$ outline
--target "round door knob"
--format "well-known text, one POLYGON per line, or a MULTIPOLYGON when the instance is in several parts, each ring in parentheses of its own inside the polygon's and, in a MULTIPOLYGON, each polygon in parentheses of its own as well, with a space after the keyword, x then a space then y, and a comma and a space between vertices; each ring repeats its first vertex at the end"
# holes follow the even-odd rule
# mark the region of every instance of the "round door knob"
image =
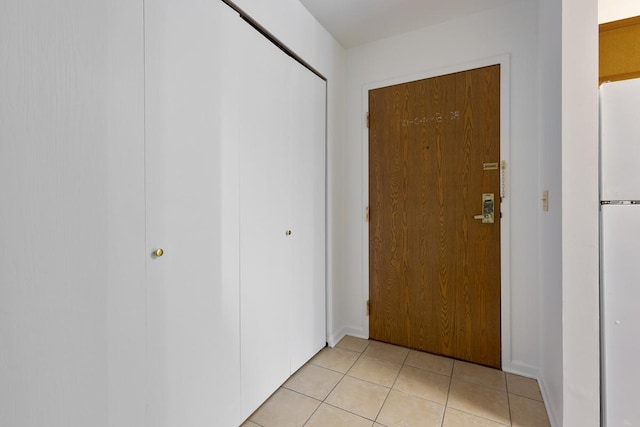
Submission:
POLYGON ((154 255, 157 257, 161 257, 164 253, 163 249, 161 248, 159 248, 154 251, 154 255))

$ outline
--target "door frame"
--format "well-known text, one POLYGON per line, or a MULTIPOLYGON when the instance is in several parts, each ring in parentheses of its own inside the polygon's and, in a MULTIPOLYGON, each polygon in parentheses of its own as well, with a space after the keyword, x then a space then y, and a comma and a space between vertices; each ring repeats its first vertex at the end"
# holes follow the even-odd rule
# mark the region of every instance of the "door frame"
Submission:
MULTIPOLYGON (((504 198, 501 204, 501 302, 501 346, 502 370, 511 371, 511 305, 510 232, 510 214, 511 208, 510 183, 510 54, 504 54, 498 56, 490 57, 445 67, 427 70, 413 74, 363 84, 361 97, 362 137, 362 180, 363 184, 362 199, 362 212, 365 212, 369 204, 369 137, 367 125, 368 101, 369 91, 387 86, 415 81, 492 65, 500 65, 500 162, 505 161, 507 166, 505 171, 500 173, 501 191, 504 191, 504 198)), ((369 219, 363 221, 362 232, 362 268, 362 282, 363 332, 369 337, 369 318, 366 308, 369 297, 369 219)))

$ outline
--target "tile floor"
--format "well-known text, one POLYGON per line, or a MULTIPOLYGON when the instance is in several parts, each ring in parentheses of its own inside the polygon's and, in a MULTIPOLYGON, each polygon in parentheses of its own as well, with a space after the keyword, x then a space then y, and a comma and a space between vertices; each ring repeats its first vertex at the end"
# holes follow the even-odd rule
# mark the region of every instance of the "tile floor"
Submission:
POLYGON ((334 348, 325 348, 297 372, 240 427, 397 427, 423 426, 454 427, 460 426, 491 427, 511 426, 524 427, 550 426, 537 381, 497 370, 374 341, 347 336, 334 348))

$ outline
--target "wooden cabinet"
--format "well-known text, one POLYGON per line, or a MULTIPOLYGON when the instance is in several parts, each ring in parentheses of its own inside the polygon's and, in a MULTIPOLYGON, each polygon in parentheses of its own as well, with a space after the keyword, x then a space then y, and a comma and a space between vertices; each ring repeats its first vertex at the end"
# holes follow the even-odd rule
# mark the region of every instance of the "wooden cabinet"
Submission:
POLYGON ((634 17, 602 24, 599 27, 599 83, 607 81, 614 81, 640 77, 640 17, 634 17))
POLYGON ((325 344, 325 82, 280 50, 221 2, 154 0, 145 5, 145 72, 147 235, 147 330, 148 426, 238 426, 294 372, 325 344), (158 247, 165 251, 161 257, 151 255, 158 247))

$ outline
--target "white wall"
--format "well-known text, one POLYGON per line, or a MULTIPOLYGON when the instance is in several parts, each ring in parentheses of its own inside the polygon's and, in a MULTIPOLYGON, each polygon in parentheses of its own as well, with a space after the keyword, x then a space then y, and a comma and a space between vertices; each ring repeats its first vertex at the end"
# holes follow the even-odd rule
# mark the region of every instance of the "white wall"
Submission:
POLYGON ((598 0, 598 22, 603 23, 623 19, 640 15, 640 3, 636 0, 598 0))
MULTIPOLYGON (((344 260, 348 237, 345 228, 345 191, 349 165, 345 161, 345 144, 344 140, 346 121, 345 115, 346 97, 346 52, 335 40, 297 0, 272 0, 268 2, 257 0, 236 0, 235 4, 264 27, 283 43, 321 73, 327 80, 327 265, 327 326, 329 333, 340 328, 344 317, 343 312, 353 309, 350 305, 343 305, 343 289, 352 285, 344 280, 346 276, 344 260)), ((335 344, 329 334, 328 339, 330 344, 335 344)))
POLYGON ((107 426, 107 213, 107 91, 108 41, 107 3, 101 0, 9 0, 0 2, 0 203, 0 425, 16 427, 107 426))
POLYGON ((562 184, 561 176, 562 166, 562 142, 561 125, 562 121, 561 70, 562 61, 561 42, 561 2, 554 0, 540 0, 539 38, 540 42, 540 97, 539 112, 540 116, 539 195, 545 190, 549 190, 549 212, 540 212, 540 281, 540 384, 552 425, 559 426, 562 419, 563 390, 562 353, 562 184))
POLYGON ((369 286, 365 278, 368 249, 363 242, 365 238, 364 216, 367 193, 364 177, 363 120, 366 107, 363 103, 363 87, 382 81, 450 68, 507 54, 510 58, 510 134, 503 143, 510 144, 509 178, 506 202, 510 204, 511 214, 511 289, 510 360, 503 360, 504 368, 536 376, 539 365, 539 276, 538 217, 540 209, 538 154, 538 114, 538 7, 536 2, 514 1, 506 6, 402 35, 354 48, 348 51, 348 137, 345 149, 345 164, 348 175, 344 183, 345 205, 344 242, 340 250, 337 270, 340 274, 335 292, 339 293, 336 326, 342 325, 343 329, 336 328, 331 331, 337 339, 345 332, 365 336, 368 331, 368 318, 363 314, 369 286))
POLYGON ((598 190, 598 47, 597 0, 563 0, 562 7, 562 205, 563 327, 563 426, 599 426, 599 315, 598 190))

